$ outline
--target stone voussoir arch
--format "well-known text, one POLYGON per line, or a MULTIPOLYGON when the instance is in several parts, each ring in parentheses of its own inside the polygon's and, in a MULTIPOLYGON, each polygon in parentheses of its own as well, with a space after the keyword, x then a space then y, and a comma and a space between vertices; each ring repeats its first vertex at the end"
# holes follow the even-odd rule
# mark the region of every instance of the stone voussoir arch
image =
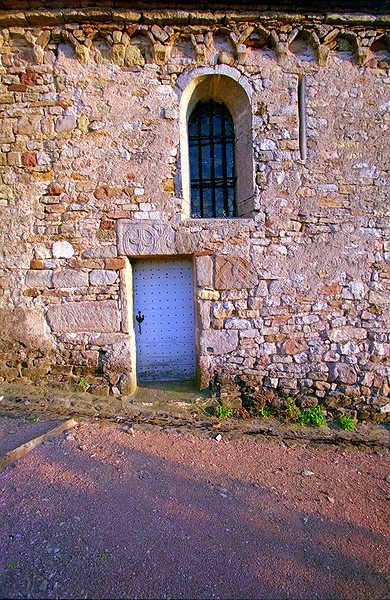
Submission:
POLYGON ((179 100, 180 122, 180 171, 179 196, 183 198, 183 206, 182 213, 184 218, 188 218, 191 212, 189 160, 187 124, 190 116, 198 101, 205 102, 209 100, 224 104, 228 109, 233 119, 235 131, 235 146, 237 178, 237 212, 239 217, 250 217, 254 208, 254 174, 253 145, 252 102, 254 91, 249 79, 238 69, 225 65, 202 67, 189 70, 178 77, 175 88, 179 100))

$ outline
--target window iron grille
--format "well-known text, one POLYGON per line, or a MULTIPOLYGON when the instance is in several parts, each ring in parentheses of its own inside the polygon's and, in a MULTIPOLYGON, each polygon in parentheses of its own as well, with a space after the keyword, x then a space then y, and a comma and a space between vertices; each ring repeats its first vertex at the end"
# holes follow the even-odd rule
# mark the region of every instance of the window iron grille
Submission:
POLYGON ((188 126, 191 193, 191 217, 196 218, 224 218, 237 216, 236 205, 235 146, 234 124, 228 108, 211 100, 207 102, 198 102, 189 119, 188 126))

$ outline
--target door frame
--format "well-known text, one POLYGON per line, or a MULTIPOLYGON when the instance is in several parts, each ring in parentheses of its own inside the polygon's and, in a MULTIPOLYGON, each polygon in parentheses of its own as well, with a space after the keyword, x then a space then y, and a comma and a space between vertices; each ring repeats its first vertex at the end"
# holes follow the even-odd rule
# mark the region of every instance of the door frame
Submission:
POLYGON ((163 255, 158 254, 154 255, 148 255, 126 256, 126 267, 121 269, 120 282, 120 298, 122 318, 121 330, 129 336, 132 348, 131 363, 129 366, 128 378, 134 394, 138 386, 137 373, 136 344, 135 327, 134 312, 135 308, 134 303, 133 276, 133 263, 137 260, 165 260, 186 259, 190 261, 192 272, 192 288, 194 323, 194 334, 195 366, 196 370, 195 381, 197 387, 200 388, 199 345, 199 338, 200 334, 199 327, 200 320, 199 313, 199 302, 196 298, 196 263, 194 254, 173 254, 163 255))
MULTIPOLYGON (((191 337, 191 342, 194 353, 194 374, 193 381, 198 381, 198 368, 196 334, 197 324, 195 306, 195 298, 194 294, 195 290, 194 261, 192 255, 170 255, 166 256, 162 255, 151 256, 133 257, 131 261, 132 273, 132 309, 133 327, 136 359, 135 368, 137 382, 138 384, 138 373, 137 356, 138 354, 136 329, 138 325, 135 321, 135 308, 134 271, 134 263, 144 263, 142 262, 154 263, 165 262, 173 265, 183 259, 190 267, 191 271, 191 291, 192 303, 189 308, 192 312, 193 324, 193 331, 191 337)), ((166 380, 162 377, 161 382, 166 380)), ((138 304, 140 299, 138 297, 138 304)))

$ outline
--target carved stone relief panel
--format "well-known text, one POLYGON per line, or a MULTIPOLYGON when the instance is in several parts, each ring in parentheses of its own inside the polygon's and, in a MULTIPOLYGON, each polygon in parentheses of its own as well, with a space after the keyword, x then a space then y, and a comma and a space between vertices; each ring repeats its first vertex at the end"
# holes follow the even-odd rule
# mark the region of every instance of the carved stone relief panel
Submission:
POLYGON ((247 289, 255 286, 258 282, 258 276, 252 264, 243 258, 228 256, 216 256, 215 275, 215 288, 220 290, 239 289, 247 289))
POLYGON ((175 244, 176 240, 176 236, 175 232, 169 223, 165 223, 157 220, 151 220, 140 222, 119 220, 117 223, 117 243, 119 255, 136 256, 163 255, 176 254, 176 249, 175 244))

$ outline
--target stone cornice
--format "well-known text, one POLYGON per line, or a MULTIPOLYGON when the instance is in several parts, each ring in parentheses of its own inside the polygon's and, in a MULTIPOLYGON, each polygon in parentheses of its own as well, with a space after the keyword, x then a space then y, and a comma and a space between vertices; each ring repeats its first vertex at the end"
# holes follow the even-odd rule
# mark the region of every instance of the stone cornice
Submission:
POLYGON ((102 35, 111 50, 113 62, 119 66, 143 65, 145 61, 139 54, 139 49, 132 46, 133 36, 141 35, 146 37, 156 64, 161 67, 166 65, 177 38, 184 36, 191 41, 197 66, 208 65, 207 53, 214 35, 222 35, 232 47, 232 55, 228 56, 222 51, 217 63, 245 65, 248 47, 274 48, 278 62, 282 62, 289 56, 291 44, 300 37, 313 47, 319 66, 326 66, 331 51, 338 47, 339 43, 345 43, 354 54, 356 63, 361 67, 369 61, 371 47, 379 42, 382 47, 386 43, 389 50, 390 37, 388 27, 390 16, 382 15, 329 13, 328 15, 254 11, 232 12, 194 12, 182 10, 149 11, 119 10, 104 8, 85 9, 59 10, 0 13, 0 46, 3 54, 13 37, 24 37, 32 47, 37 64, 43 64, 45 47, 51 44, 57 45, 60 41, 71 44, 80 63, 87 63, 94 40, 102 35))
POLYGON ((275 23, 288 24, 305 23, 338 25, 345 28, 350 27, 385 27, 390 25, 390 15, 382 15, 358 13, 330 13, 324 14, 274 11, 221 11, 205 12, 167 9, 158 11, 154 10, 149 11, 123 10, 107 8, 86 8, 82 9, 20 11, 0 10, 0 27, 42 27, 64 25, 74 23, 100 23, 109 22, 121 24, 131 23, 156 24, 208 25, 215 23, 225 24, 232 21, 238 22, 255 22, 263 24, 275 23))

